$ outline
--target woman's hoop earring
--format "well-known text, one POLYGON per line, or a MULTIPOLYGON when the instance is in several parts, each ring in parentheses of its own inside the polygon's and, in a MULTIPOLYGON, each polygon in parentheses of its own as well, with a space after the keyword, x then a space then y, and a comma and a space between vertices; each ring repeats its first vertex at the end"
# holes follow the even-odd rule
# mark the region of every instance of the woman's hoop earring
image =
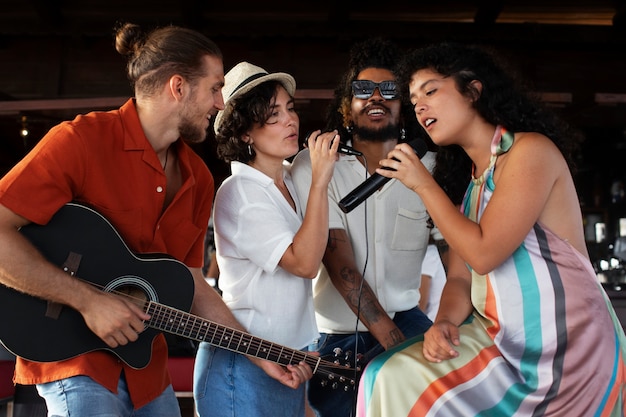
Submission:
POLYGON ((253 156, 253 151, 250 144, 248 144, 248 150, 249 156, 253 156))

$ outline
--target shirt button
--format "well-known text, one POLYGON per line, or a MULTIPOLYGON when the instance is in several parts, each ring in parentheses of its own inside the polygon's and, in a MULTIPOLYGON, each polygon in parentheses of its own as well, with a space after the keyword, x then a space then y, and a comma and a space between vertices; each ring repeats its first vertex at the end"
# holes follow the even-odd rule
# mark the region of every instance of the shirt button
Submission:
POLYGON ((156 191, 159 193, 163 192, 163 188, 161 186, 157 186, 156 191))

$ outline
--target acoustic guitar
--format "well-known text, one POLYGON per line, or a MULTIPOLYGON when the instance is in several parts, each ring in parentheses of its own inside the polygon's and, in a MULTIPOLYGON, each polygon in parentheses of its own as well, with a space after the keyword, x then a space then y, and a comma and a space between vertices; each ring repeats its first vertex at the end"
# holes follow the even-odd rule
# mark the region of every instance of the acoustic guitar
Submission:
POLYGON ((109 221, 95 210, 77 203, 68 203, 61 208, 45 226, 30 224, 20 229, 21 233, 50 261, 78 279, 84 280, 102 290, 129 298, 151 316, 145 323, 145 329, 136 341, 123 346, 111 348, 88 328, 80 314, 76 310, 16 291, 0 284, 0 341, 13 354, 32 361, 44 362, 65 360, 93 350, 108 350, 131 367, 139 369, 147 366, 151 358, 151 348, 154 339, 161 331, 203 342, 238 353, 271 361, 281 365, 296 364, 303 361, 309 365, 318 378, 323 377, 331 386, 348 391, 356 389, 355 370, 339 362, 334 362, 260 338, 188 313, 191 307, 194 291, 194 283, 191 271, 182 263, 164 254, 137 254, 132 252, 109 221))

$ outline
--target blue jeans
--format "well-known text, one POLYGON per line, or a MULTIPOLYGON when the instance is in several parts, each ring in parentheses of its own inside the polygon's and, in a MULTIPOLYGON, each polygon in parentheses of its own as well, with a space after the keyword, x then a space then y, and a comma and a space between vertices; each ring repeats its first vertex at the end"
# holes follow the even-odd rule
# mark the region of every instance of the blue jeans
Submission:
MULTIPOLYGON (((311 345, 309 349, 318 351, 323 358, 333 361, 336 347, 342 350, 342 360, 347 352, 351 352, 350 359, 354 361, 355 353, 363 355, 358 365, 362 370, 368 361, 385 350, 369 332, 359 332, 355 334, 332 334, 322 333, 316 344, 311 345), (327 356, 332 354, 333 358, 327 356)), ((357 390, 347 392, 341 389, 333 389, 330 384, 323 386, 315 376, 308 384, 308 400, 318 417, 349 417, 355 415, 356 394, 357 390)), ((407 339, 423 333, 433 324, 422 311, 416 307, 407 311, 396 313, 393 321, 402 332, 407 339)))
POLYGON ((123 373, 119 381, 117 394, 110 391, 87 376, 77 376, 37 385, 38 392, 45 400, 48 411, 48 416, 55 417, 80 416, 99 417, 181 417, 179 403, 170 384, 161 395, 140 409, 134 410, 123 373))
POLYGON ((254 364, 244 355, 213 346, 204 342, 199 347, 196 356, 194 372, 194 398, 197 412, 200 417, 282 417, 303 417, 305 413, 305 384, 294 390, 269 377, 263 370, 254 364))

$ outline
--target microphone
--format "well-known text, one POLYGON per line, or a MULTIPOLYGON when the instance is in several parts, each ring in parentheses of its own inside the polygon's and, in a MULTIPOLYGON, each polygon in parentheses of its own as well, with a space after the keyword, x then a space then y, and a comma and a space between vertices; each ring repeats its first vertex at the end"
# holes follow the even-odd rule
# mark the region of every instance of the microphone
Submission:
POLYGON ((349 146, 342 143, 340 143, 338 147, 337 153, 338 152, 346 155, 363 156, 362 152, 359 151, 349 146))
MULTIPOLYGON (((383 176, 377 173, 374 173, 361 184, 341 200, 338 204, 340 208, 344 213, 348 213, 370 196, 391 179, 383 176)), ((407 143, 412 147, 419 158, 422 158, 428 150, 426 144, 423 140, 417 138, 407 143)))
MULTIPOLYGON (((340 142, 338 148, 337 152, 342 154, 349 155, 359 156, 363 156, 362 152, 359 151, 351 147, 340 142)), ((310 133, 306 135, 305 144, 309 141, 308 140, 309 136, 314 132, 310 132, 310 133)))

